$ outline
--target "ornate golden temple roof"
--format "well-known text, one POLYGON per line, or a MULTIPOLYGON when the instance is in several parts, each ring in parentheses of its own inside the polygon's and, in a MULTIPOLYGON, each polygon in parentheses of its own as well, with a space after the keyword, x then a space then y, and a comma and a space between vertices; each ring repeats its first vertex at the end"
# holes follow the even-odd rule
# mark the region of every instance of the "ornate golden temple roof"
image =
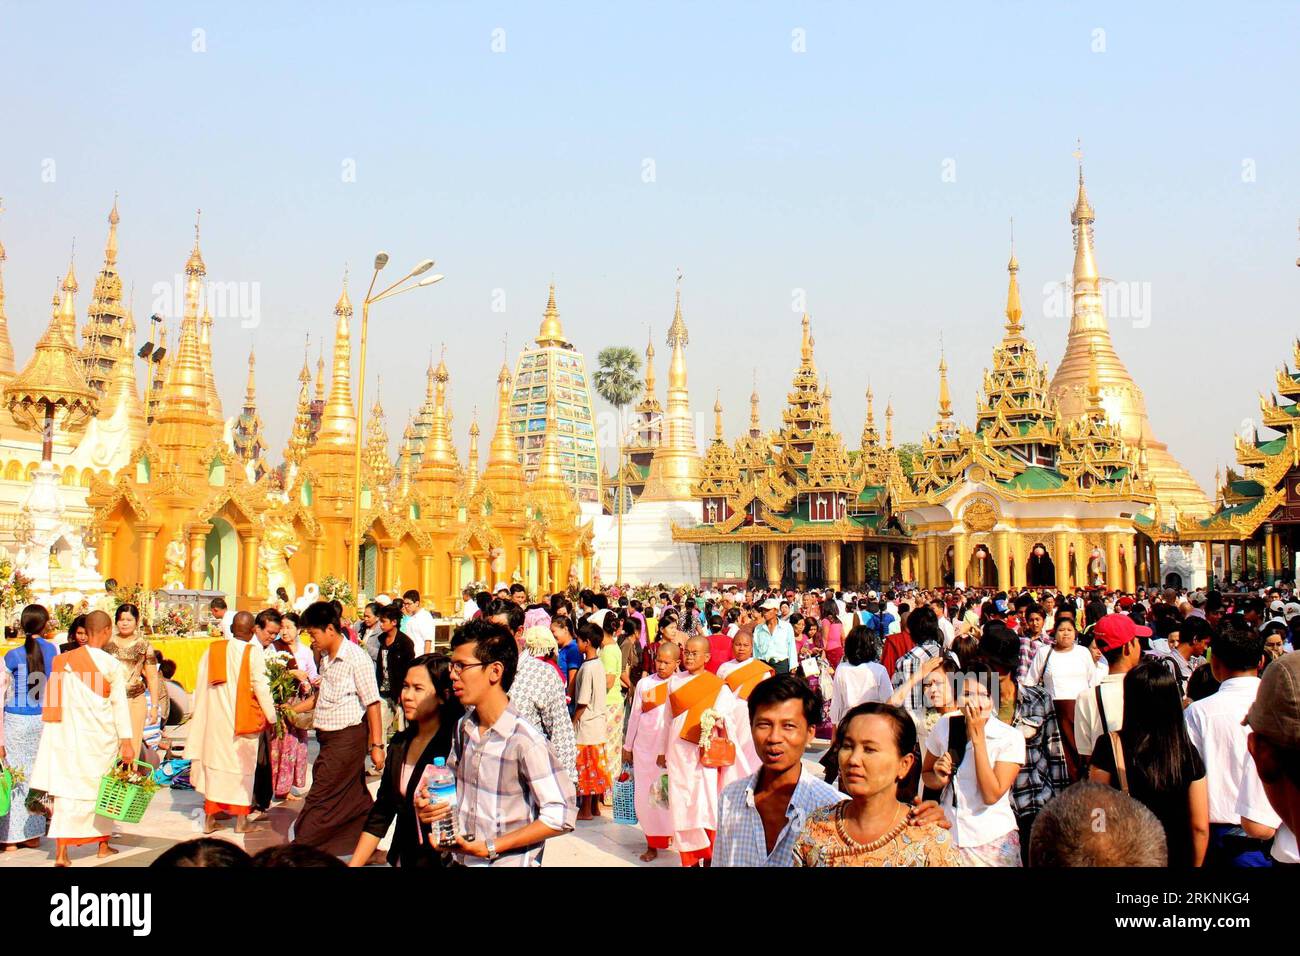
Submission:
POLYGON ((32 358, 24 368, 4 385, 5 404, 20 425, 39 432, 43 430, 47 407, 53 411, 56 427, 73 433, 83 427, 97 410, 96 396, 85 380, 74 343, 68 335, 65 314, 71 307, 76 287, 75 280, 64 283, 62 307, 53 314, 47 330, 36 345, 32 358))

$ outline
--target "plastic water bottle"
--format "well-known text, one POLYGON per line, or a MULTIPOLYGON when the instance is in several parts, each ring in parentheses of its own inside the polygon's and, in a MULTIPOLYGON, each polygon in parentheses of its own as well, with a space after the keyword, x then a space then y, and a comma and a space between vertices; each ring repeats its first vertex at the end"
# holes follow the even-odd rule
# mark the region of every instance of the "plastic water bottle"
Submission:
POLYGON ((445 758, 437 757, 432 766, 427 768, 424 777, 427 795, 432 804, 446 803, 452 805, 452 813, 434 824, 432 836, 434 843, 439 846, 450 846, 456 843, 456 778, 454 772, 446 766, 445 758))

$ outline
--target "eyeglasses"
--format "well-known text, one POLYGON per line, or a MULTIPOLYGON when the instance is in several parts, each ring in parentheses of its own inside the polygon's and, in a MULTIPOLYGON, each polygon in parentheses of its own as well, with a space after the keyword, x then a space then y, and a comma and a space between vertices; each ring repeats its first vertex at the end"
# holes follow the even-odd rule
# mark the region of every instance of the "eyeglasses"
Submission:
POLYGON ((451 661, 448 668, 451 676, 459 676, 465 670, 477 667, 483 667, 488 666, 483 662, 476 662, 467 664, 461 662, 451 661))

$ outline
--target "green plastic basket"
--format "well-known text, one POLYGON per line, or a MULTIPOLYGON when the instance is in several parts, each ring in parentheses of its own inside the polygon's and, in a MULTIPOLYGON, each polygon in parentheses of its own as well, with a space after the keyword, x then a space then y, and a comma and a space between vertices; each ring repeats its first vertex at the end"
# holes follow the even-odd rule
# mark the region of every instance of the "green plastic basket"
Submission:
POLYGON ((9 768, 5 766, 0 766, 0 817, 4 817, 9 814, 11 802, 11 796, 14 786, 14 780, 13 775, 9 768))
MULTIPOLYGON (((121 822, 133 824, 140 822, 153 796, 153 791, 147 790, 142 785, 126 783, 106 773, 101 779, 96 803, 95 814, 121 822)), ((136 761, 134 766, 148 776, 152 774, 153 768, 147 763, 136 761)), ((124 762, 120 760, 114 763, 114 768, 124 762)))

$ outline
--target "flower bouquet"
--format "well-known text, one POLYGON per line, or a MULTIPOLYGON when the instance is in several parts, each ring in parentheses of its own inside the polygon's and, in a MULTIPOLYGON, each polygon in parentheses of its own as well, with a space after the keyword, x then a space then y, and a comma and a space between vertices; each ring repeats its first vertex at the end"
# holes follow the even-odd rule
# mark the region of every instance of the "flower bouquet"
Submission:
POLYGON ((301 693, 299 680, 292 672, 297 664, 291 654, 281 651, 269 651, 265 656, 267 677, 276 713, 275 733, 277 738, 283 737, 287 731, 286 723, 291 723, 296 727, 303 718, 310 720, 310 715, 300 715, 292 712, 290 705, 299 699, 301 693))
POLYGON ((329 601, 338 600, 346 610, 354 607, 355 599, 351 588, 346 581, 331 574, 326 574, 319 583, 319 601, 329 601))
POLYGON ((154 635, 185 636, 196 630, 197 626, 193 613, 187 605, 173 605, 155 615, 152 626, 154 635))
POLYGON ((16 609, 31 602, 32 596, 31 586, 32 580, 15 568, 11 558, 0 558, 0 609, 6 622, 16 609))

